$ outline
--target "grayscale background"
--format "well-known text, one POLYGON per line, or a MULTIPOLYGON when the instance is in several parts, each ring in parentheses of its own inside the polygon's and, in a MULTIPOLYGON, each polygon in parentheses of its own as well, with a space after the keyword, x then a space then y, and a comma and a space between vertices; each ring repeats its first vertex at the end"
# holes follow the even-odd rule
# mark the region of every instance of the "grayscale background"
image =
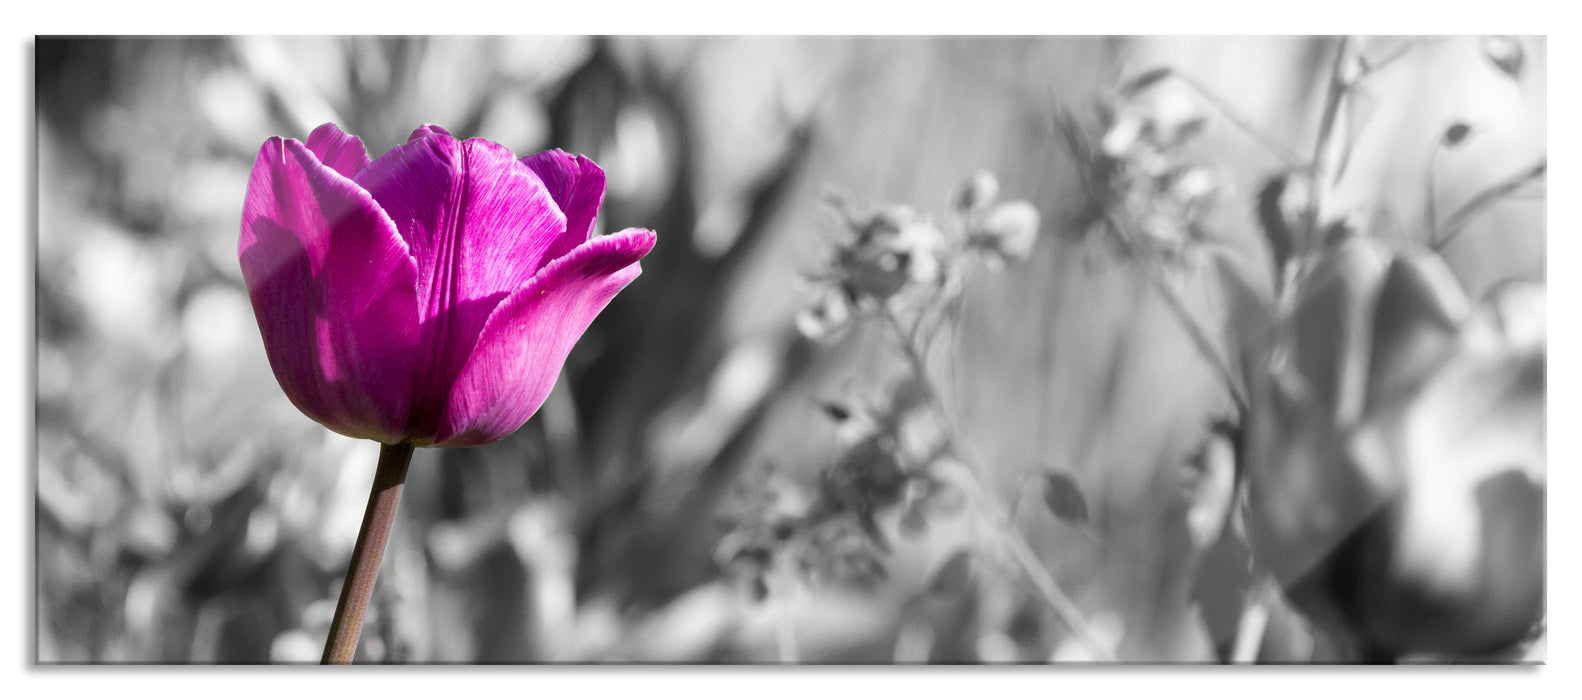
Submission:
MULTIPOLYGON (((1040 589, 1054 584, 1121 661, 1214 662, 1230 654, 1245 559, 1213 549, 1193 528, 1229 498, 1214 473, 1212 422, 1227 410, 1225 388, 1141 266, 1093 233, 1088 170, 1070 148, 1061 115, 1074 115, 1093 145, 1104 137, 1097 110, 1132 76, 1161 65, 1190 76, 1267 137, 1305 154, 1314 138, 1336 38, 617 37, 487 38, 38 38, 34 47, 37 111, 36 661, 43 663, 316 663, 372 477, 377 445, 336 435, 295 411, 271 375, 236 260, 242 195, 259 144, 334 120, 380 155, 424 122, 500 142, 520 155, 554 147, 591 156, 610 174, 600 231, 640 226, 659 233, 640 278, 616 298, 577 346, 550 400, 519 432, 483 448, 418 450, 364 632, 360 661, 419 663, 655 662, 818 663, 1093 661, 1040 589), (898 429, 900 442, 852 440, 853 422, 894 402, 913 366, 884 326, 867 319, 822 339, 800 333, 796 319, 819 297, 819 273, 850 235, 827 202, 832 192, 859 209, 901 203, 947 228, 954 188, 978 170, 995 174, 1002 200, 1027 200, 1041 214, 1027 260, 975 265, 923 363, 946 419, 898 429), (915 430, 949 433, 1011 534, 982 525, 975 496, 943 489, 931 501, 873 464, 914 468, 899 452, 915 430)), ((1525 63, 1516 81, 1491 67, 1478 37, 1449 37, 1416 49, 1380 75, 1354 119, 1351 161, 1328 202, 1338 210, 1366 209, 1390 236, 1419 231, 1429 171, 1444 210, 1547 153, 1545 40, 1520 38, 1525 63), (1442 150, 1440 133, 1460 121, 1473 129, 1464 148, 1442 150)), ((1202 166, 1215 200, 1168 249, 1186 261, 1169 280, 1184 310, 1216 329, 1224 301, 1190 261, 1202 248, 1254 259, 1268 252, 1256 218, 1256 195, 1279 163, 1212 103, 1192 97, 1203 124, 1180 156, 1202 166)), ((1507 279, 1545 280, 1543 188, 1490 209, 1443 252, 1472 299, 1507 279)), ((1326 661, 1299 613, 1271 603, 1261 661, 1326 661)), ((1360 46, 1386 56, 1410 40, 1373 37, 1360 46)))

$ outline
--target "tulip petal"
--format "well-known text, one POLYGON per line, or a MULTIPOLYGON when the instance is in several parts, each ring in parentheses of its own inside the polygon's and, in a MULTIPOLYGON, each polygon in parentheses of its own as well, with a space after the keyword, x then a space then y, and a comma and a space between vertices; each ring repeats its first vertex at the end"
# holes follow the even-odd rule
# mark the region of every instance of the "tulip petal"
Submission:
POLYGON ((596 216, 602 204, 606 190, 606 176, 601 168, 585 156, 568 154, 558 149, 521 158, 523 162, 538 175, 567 219, 565 235, 552 246, 544 259, 553 261, 586 241, 591 234, 596 216))
POLYGON ((414 436, 432 434, 451 386, 494 307, 538 273, 550 245, 564 234, 565 218, 536 174, 503 146, 479 139, 460 142, 434 127, 426 134, 391 150, 361 171, 356 179, 387 212, 411 250, 418 269, 417 292, 421 328, 413 414, 409 429, 414 436))
POLYGON ((414 130, 409 136, 409 142, 423 138, 435 134, 443 135, 449 137, 451 136, 450 132, 442 127, 432 124, 425 124, 414 130))
POLYGON ((347 178, 352 178, 371 162, 363 142, 358 137, 347 134, 333 123, 325 123, 314 130, 309 136, 306 142, 307 149, 317 156, 320 162, 347 178))
POLYGON ((342 434, 392 443, 404 440, 412 393, 411 379, 418 328, 415 264, 395 226, 368 193, 297 141, 273 138, 260 149, 248 186, 239 245, 240 263, 272 368, 285 393, 302 412, 342 434))
POLYGON ((551 390, 572 347, 607 303, 642 272, 638 261, 652 249, 656 238, 650 230, 628 229, 619 233, 590 240, 564 257, 554 261, 496 308, 483 330, 448 399, 435 444, 447 446, 470 446, 492 442, 517 429, 536 412, 551 390))

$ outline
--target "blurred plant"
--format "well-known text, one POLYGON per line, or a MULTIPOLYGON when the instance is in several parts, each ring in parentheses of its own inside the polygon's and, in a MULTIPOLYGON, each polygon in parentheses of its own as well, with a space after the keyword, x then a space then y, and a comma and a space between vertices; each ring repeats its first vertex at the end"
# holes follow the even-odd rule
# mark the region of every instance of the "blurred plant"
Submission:
MULTIPOLYGON (((999 186, 992 173, 978 172, 963 182, 950 196, 952 213, 944 230, 906 205, 888 205, 862 213, 838 195, 825 198, 849 237, 836 246, 828 270, 809 276, 817 299, 798 318, 798 328, 811 338, 828 338, 857 322, 881 326, 907 363, 908 374, 876 395, 823 401, 819 408, 837 427, 844 449, 834 465, 823 471, 813 494, 771 478, 769 491, 746 499, 747 506, 726 518, 730 530, 717 549, 717 561, 747 584, 757 600, 774 595, 776 575, 784 585, 870 585, 885 576, 884 558, 892 551, 891 526, 903 536, 922 536, 933 519, 967 517, 969 530, 985 529, 993 534, 988 544, 957 552, 943 562, 934 588, 960 595, 966 589, 950 582, 965 578, 972 559, 983 559, 1026 577, 1092 660, 1114 660, 1110 647, 1101 641, 1011 521, 1011 514, 987 486, 979 467, 963 451, 955 427, 925 362, 931 347, 957 317, 967 277, 975 260, 996 271, 1031 256, 1039 225, 1038 211, 1027 201, 999 201, 999 186)), ((1047 473, 1046 502, 1058 517, 1081 520, 1086 514, 1080 490, 1067 474, 1047 473)))
POLYGON ((1206 217, 1216 208, 1221 187, 1211 170, 1192 162, 1185 147, 1206 129, 1207 119, 1192 95, 1182 90, 1162 90, 1158 84, 1179 74, 1158 68, 1128 82, 1116 97, 1101 100, 1097 107, 1097 137, 1072 113, 1057 113, 1057 123, 1067 150, 1076 161, 1086 198, 1075 226, 1084 239, 1111 243, 1118 257, 1137 262, 1149 283, 1189 335, 1198 354, 1219 373, 1239 414, 1245 410, 1245 399, 1232 366, 1204 326, 1188 308, 1170 279, 1175 271, 1198 263, 1203 256, 1224 252, 1207 227, 1206 217))
POLYGON ((1390 660, 1406 655, 1439 654, 1465 658, 1498 653, 1528 638, 1543 614, 1545 325, 1542 287, 1519 282, 1499 288, 1474 311, 1449 270, 1432 254, 1393 255, 1368 238, 1347 238, 1321 251, 1302 287, 1313 294, 1279 319, 1269 342, 1260 346, 1250 378, 1255 406, 1245 426, 1248 468, 1247 529, 1255 556, 1300 608, 1363 659, 1390 660))
POLYGON ((816 294, 816 301, 796 317, 799 331, 815 340, 834 336, 856 318, 876 316, 910 324, 909 343, 933 338, 949 315, 955 313, 972 262, 979 259, 996 271, 1008 263, 1024 260, 1031 254, 1040 223, 1038 210, 1024 200, 998 201, 999 185, 992 173, 978 172, 963 182, 951 196, 952 215, 945 230, 908 205, 891 205, 860 213, 837 192, 826 192, 826 203, 852 239, 838 244, 826 271, 807 276, 816 294))
MULTIPOLYGON (((1136 261, 1189 333, 1200 354, 1218 370, 1237 409, 1214 430, 1236 444, 1236 507, 1224 510, 1234 526, 1212 528, 1222 540, 1252 542, 1254 578, 1241 584, 1242 614, 1231 660, 1254 660, 1268 613, 1263 578, 1267 574, 1307 616, 1340 637, 1341 659, 1391 660, 1420 653, 1481 658, 1510 651, 1542 626, 1543 350, 1542 288, 1518 283, 1496 292, 1471 316, 1461 287, 1435 256, 1416 250, 1391 251, 1324 207, 1325 196, 1346 170, 1368 104, 1367 79, 1435 40, 1411 40, 1383 57, 1371 58, 1349 37, 1336 43, 1311 158, 1301 159, 1191 77, 1166 67, 1146 71, 1121 85, 1121 108, 1100 107, 1101 147, 1068 115, 1061 117, 1069 147, 1090 174, 1088 224, 1107 231, 1125 256, 1136 261), (1217 253, 1208 272, 1223 292, 1229 341, 1219 344, 1179 299, 1168 279, 1169 262, 1213 239, 1195 228, 1195 212, 1168 185, 1196 169, 1178 147, 1205 127, 1184 100, 1188 93, 1216 107, 1220 116, 1272 153, 1281 164, 1256 197, 1255 214, 1268 246, 1274 294, 1258 291, 1235 260, 1217 253), (1152 223, 1160 210, 1176 229, 1152 223)), ((1415 245, 1440 249, 1487 207, 1545 175, 1544 160, 1484 189, 1440 223, 1434 211, 1434 159, 1441 148, 1457 148, 1478 131, 1457 121, 1439 135, 1429 160, 1426 229, 1415 245)), ((1520 42, 1484 41, 1484 54, 1506 77, 1521 78, 1520 42)))
POLYGON ((418 127, 405 145, 371 161, 361 140, 325 123, 303 142, 275 137, 261 147, 248 188, 239 246, 241 265, 273 371, 293 403, 307 415, 339 433, 381 442, 382 450, 365 514, 325 648, 324 663, 351 663, 414 446, 474 446, 496 441, 520 427, 543 403, 573 345, 605 305, 640 273, 639 259, 654 246, 654 233, 639 228, 593 238, 593 223, 604 194, 604 172, 589 160, 554 150, 518 160, 503 146, 478 139, 461 142, 436 125, 418 127))
MULTIPOLYGON (((417 452, 435 486, 407 495, 405 509, 428 537, 396 531, 358 655, 362 661, 497 662, 582 660, 751 661, 775 658, 907 660, 1094 658, 1067 639, 1046 656, 1049 598, 1029 599, 1023 582, 1090 580, 1084 566, 1022 568, 970 471, 1006 468, 934 453, 941 436, 960 438, 910 379, 884 379, 808 411, 798 389, 818 364, 845 365, 847 353, 814 353, 772 300, 746 333, 733 307, 760 308, 747 280, 775 289, 787 256, 774 253, 811 168, 854 168, 852 155, 830 160, 831 145, 868 137, 808 105, 849 102, 801 61, 766 82, 763 61, 717 60, 770 54, 758 40, 541 37, 284 37, 39 40, 38 375, 38 657, 41 662, 316 662, 377 450, 307 423, 272 384, 234 255, 235 199, 245 187, 261 133, 302 133, 333 120, 380 144, 400 144, 413 123, 439 122, 495 141, 586 152, 612 171, 603 220, 693 233, 693 245, 663 245, 646 258, 639 291, 618 296, 578 347, 536 421, 488 448, 417 452), (838 419, 841 454, 809 485, 796 465, 741 475, 758 445, 823 414, 838 419), (731 511, 741 531, 717 542, 707 527, 723 485, 736 480, 749 500, 731 511), (761 582, 768 605, 742 606, 718 577, 733 552, 763 544, 762 553, 735 558, 749 592, 761 582), (933 571, 926 595, 889 607, 915 575, 933 571), (956 604, 978 629, 913 613, 956 604), (981 520, 990 534, 968 548, 942 542, 981 520), (749 577, 760 554, 772 566, 749 577)), ((1115 211, 1127 237, 1092 236, 1138 266, 1190 327, 1194 343, 1222 354, 1229 387, 1243 382, 1241 340, 1269 339, 1275 301, 1225 254, 1223 222, 1250 211, 1203 145, 1227 122, 1275 156, 1256 210, 1277 268, 1296 281, 1335 221, 1307 219, 1311 189, 1333 183, 1187 74, 1159 68, 1128 82, 1090 137, 1082 184, 1118 182, 1115 211), (1194 274, 1224 283, 1232 343, 1180 303, 1194 274), (1113 120, 1143 119, 1130 148, 1103 155, 1113 120), (1194 170, 1210 176, 1212 193, 1190 185, 1194 170)), ((900 285, 885 301, 851 296, 832 278, 815 286, 831 319, 810 325, 858 341, 889 330, 892 315, 937 373, 949 375, 938 338, 954 339, 961 300, 930 285, 963 287, 977 265, 951 265, 959 254, 1013 265, 1036 235, 975 238, 963 209, 1012 222, 1037 210, 972 204, 999 199, 991 177, 957 190, 938 248, 907 232, 846 261, 851 280, 900 285)), ((1187 519, 1195 546, 1218 537, 1200 569, 1247 570, 1244 519, 1224 520, 1228 489, 1227 444, 1245 452, 1239 411, 1209 435, 1193 468, 1187 519)), ((1277 586, 1234 581, 1215 589, 1230 617, 1231 659, 1305 659, 1313 655, 1274 652, 1291 623, 1277 586)), ((1116 503, 1087 503, 1082 472, 1040 467, 1025 476, 1009 516, 1040 502, 1071 526, 1114 519, 1116 503)), ((1445 206, 1432 238, 1465 244, 1480 212, 1543 181, 1542 160, 1459 207, 1445 206)), ((1528 83, 1543 61, 1526 38, 1474 39, 1490 74, 1528 83)), ((1432 37, 1350 54, 1347 79, 1382 70, 1421 47, 1460 42, 1432 37)), ((1442 156, 1483 140, 1494 125, 1454 119, 1440 133, 1442 156)), ((1341 103, 1327 150, 1348 146, 1368 99, 1341 103)), ((1114 621, 1095 611, 1086 623, 1107 647, 1114 621)), ((999 145, 1036 146, 1007 129, 999 145)))

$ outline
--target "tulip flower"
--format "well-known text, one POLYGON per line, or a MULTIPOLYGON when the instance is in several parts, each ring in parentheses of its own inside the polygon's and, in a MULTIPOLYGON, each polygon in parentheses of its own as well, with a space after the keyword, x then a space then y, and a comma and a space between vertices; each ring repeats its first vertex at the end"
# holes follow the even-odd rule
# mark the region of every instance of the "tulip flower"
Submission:
POLYGON ((605 237, 588 237, 604 194, 604 172, 589 159, 552 151, 517 160, 506 147, 479 139, 460 141, 435 125, 418 128, 408 142, 370 162, 362 142, 328 123, 315 130, 304 144, 291 139, 271 138, 259 152, 248 187, 240 240, 241 265, 273 371, 290 400, 307 415, 341 434, 392 444, 471 446, 494 441, 514 431, 542 405, 574 343, 611 298, 640 273, 639 259, 655 244, 652 232, 633 228, 605 237))
POLYGON ((1544 612, 1544 316, 1542 287, 1514 284, 1502 287, 1475 308, 1443 263, 1433 256, 1397 256, 1364 239, 1350 239, 1327 252, 1294 290, 1294 301, 1249 380, 1251 407, 1247 422, 1248 532, 1255 553, 1300 610, 1363 659, 1393 659, 1415 654, 1476 658, 1502 651, 1523 640, 1544 612))
POLYGON ((544 402, 573 346, 612 297, 640 274, 639 261, 656 243, 652 231, 636 229, 590 238, 605 189, 605 173, 587 158, 553 150, 519 159, 499 144, 479 139, 460 141, 438 126, 421 126, 401 145, 371 161, 361 140, 328 123, 312 131, 306 142, 272 137, 260 149, 246 192, 239 247, 240 263, 271 366, 285 394, 303 413, 338 433, 385 444, 363 533, 360 537, 342 599, 343 609, 367 544, 374 574, 413 446, 476 446, 499 439, 519 428, 544 402))

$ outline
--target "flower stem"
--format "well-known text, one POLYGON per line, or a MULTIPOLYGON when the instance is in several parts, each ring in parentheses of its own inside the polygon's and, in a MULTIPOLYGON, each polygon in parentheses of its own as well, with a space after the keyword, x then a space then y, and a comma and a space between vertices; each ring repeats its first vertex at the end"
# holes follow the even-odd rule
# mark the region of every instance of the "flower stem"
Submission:
POLYGON ((363 619, 388 540, 414 448, 409 442, 395 445, 382 445, 369 499, 331 625, 321 664, 351 664, 355 655, 363 619))
POLYGON ((1127 252, 1142 262, 1143 276, 1151 285, 1187 334, 1199 354, 1220 377, 1239 417, 1248 415, 1248 404, 1243 392, 1242 382, 1226 356, 1220 354, 1208 333, 1198 322, 1183 300, 1165 278, 1164 265, 1145 244, 1135 240, 1134 235, 1120 216, 1113 211, 1105 211, 1105 219, 1109 230, 1127 252))
POLYGON ((980 470, 977 462, 966 455, 955 436, 959 434, 942 398, 928 375, 925 356, 911 341, 900 320, 887 310, 881 314, 901 347, 916 379, 924 390, 926 398, 942 425, 946 452, 961 460, 983 498, 981 502, 989 511, 984 517, 995 527, 1012 557, 1045 601, 1085 648, 1094 661, 1113 662, 1119 660, 1094 632, 1073 600, 1062 590, 1014 525, 1006 511, 992 494, 986 477, 980 470))

